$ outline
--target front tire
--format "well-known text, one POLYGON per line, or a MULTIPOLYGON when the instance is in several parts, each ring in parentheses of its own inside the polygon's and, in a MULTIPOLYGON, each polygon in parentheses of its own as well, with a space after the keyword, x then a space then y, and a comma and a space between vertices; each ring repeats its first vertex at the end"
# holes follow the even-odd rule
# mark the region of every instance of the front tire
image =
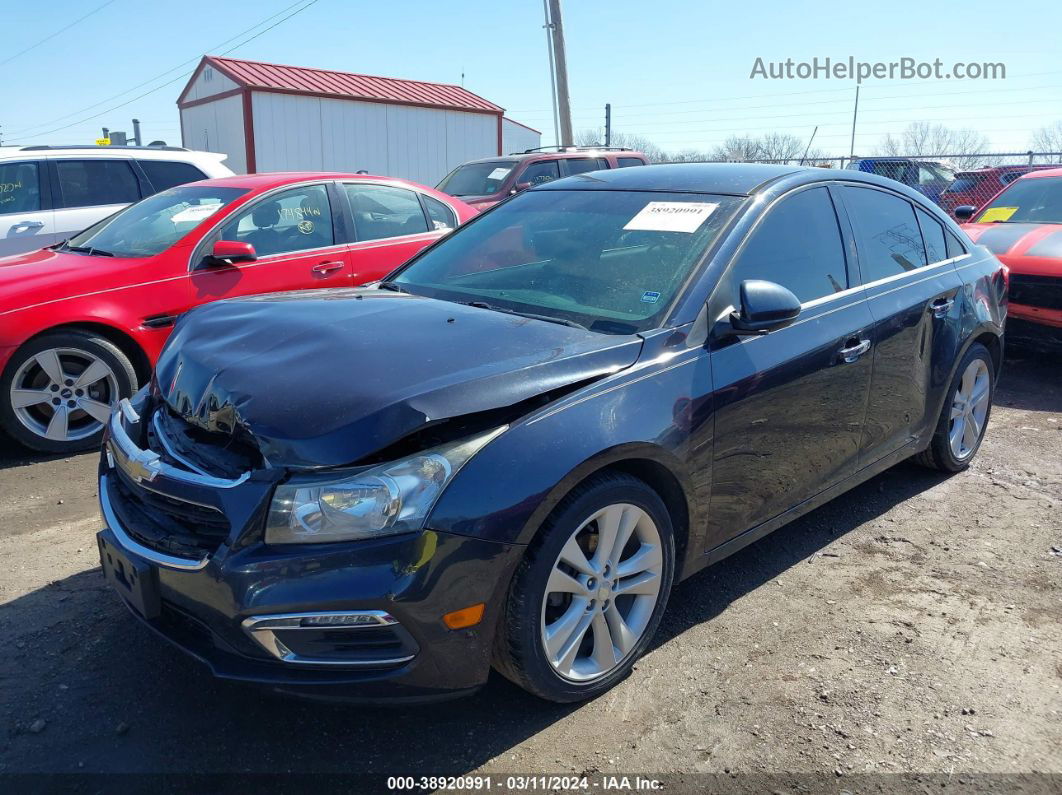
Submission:
POLYGON ((625 678, 651 641, 662 617, 674 578, 675 544, 670 516, 660 497, 643 481, 624 473, 602 472, 575 488, 558 506, 545 523, 514 575, 496 640, 495 667, 510 680, 539 697, 561 703, 584 700, 603 693, 625 678))
POLYGON ((964 356, 957 369, 932 439, 927 449, 914 458, 917 462, 930 468, 952 473, 962 471, 968 467, 976 454, 986 432, 994 396, 995 380, 995 366, 989 351, 979 343, 974 343, 964 356))
POLYGON ((137 378, 133 365, 125 354, 106 338, 86 332, 71 331, 45 334, 25 344, 13 356, 0 379, 0 425, 13 438, 28 448, 42 453, 65 454, 100 446, 103 428, 111 411, 121 398, 130 396, 136 389, 137 378))

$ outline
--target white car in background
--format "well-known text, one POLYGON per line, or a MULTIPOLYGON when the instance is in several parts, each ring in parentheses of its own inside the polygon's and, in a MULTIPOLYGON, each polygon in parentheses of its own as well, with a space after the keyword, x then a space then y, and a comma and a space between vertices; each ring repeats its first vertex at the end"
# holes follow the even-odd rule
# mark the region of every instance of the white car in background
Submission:
POLYGON ((223 164, 226 154, 193 151, 178 147, 92 146, 20 146, 0 148, 0 257, 39 249, 61 241, 136 201, 179 184, 232 175, 232 171, 223 164))

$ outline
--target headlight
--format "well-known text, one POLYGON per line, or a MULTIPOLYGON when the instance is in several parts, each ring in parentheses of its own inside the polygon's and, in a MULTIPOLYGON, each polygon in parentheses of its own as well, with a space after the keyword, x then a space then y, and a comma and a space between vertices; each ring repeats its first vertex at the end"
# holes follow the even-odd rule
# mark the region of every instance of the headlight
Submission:
POLYGON ((472 456, 505 430, 504 426, 477 436, 429 450, 399 461, 381 465, 341 479, 322 477, 294 479, 277 487, 271 506, 265 534, 266 544, 322 543, 372 538, 419 530, 436 501, 457 472, 472 456))

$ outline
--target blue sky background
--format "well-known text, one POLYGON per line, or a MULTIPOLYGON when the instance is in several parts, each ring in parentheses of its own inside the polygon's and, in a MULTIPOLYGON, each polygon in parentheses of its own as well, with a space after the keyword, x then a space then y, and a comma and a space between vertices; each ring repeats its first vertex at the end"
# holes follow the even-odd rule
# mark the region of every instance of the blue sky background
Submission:
MULTIPOLYGON (((605 102, 612 103, 614 130, 646 136, 665 149, 709 149, 730 134, 784 132, 807 138, 819 124, 815 146, 836 155, 848 153, 854 81, 824 80, 763 81, 748 78, 755 58, 809 60, 815 56, 887 62, 905 56, 927 60, 1004 62, 1007 80, 868 81, 862 87, 855 152, 871 152, 883 137, 917 119, 978 130, 990 140, 993 151, 1025 151, 1036 128, 1062 120, 1062 65, 1057 56, 1057 32, 1062 26, 1062 3, 970 0, 961 4, 816 2, 754 3, 566 0, 564 8, 575 131, 601 126, 605 102)), ((131 131, 130 118, 141 119, 145 138, 180 143, 176 98, 200 54, 221 54, 305 4, 310 0, 224 0, 211 3, 134 0, 105 0, 45 0, 36 4, 0 0, 4 34, 0 58, 0 128, 5 143, 93 143, 103 126, 131 131), (54 37, 23 54, 18 52, 55 33, 54 37), (120 108, 115 107, 159 86, 164 86, 120 108), (226 41, 259 22, 264 23, 232 41, 226 41)), ((233 57, 461 84, 507 109, 507 115, 542 130, 544 145, 554 140, 541 0, 363 2, 359 0, 321 0, 229 54, 233 57)))

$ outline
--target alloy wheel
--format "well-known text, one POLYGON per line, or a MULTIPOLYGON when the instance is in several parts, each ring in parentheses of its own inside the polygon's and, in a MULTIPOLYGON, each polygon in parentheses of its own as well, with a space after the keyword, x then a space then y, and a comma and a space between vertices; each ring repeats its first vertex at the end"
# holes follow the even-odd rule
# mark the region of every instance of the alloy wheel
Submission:
POLYGON ((604 507, 585 520, 568 539, 555 562, 548 580, 541 610, 540 628, 542 646, 549 663, 558 675, 570 681, 587 682, 602 678, 625 662, 644 634, 659 600, 664 564, 661 535, 655 523, 646 511, 632 504, 620 503, 604 507))
POLYGON ((949 441, 951 451, 955 458, 960 461, 972 455, 978 444, 983 430, 990 403, 991 377, 987 365, 982 358, 973 358, 964 371, 954 395, 950 414, 949 441))
POLYGON ((102 358, 83 350, 72 348, 51 348, 38 353, 23 363, 16 372, 11 383, 9 398, 14 414, 22 425, 41 438, 58 442, 69 442, 84 439, 98 432, 107 421, 119 395, 117 378, 109 365, 102 358))

